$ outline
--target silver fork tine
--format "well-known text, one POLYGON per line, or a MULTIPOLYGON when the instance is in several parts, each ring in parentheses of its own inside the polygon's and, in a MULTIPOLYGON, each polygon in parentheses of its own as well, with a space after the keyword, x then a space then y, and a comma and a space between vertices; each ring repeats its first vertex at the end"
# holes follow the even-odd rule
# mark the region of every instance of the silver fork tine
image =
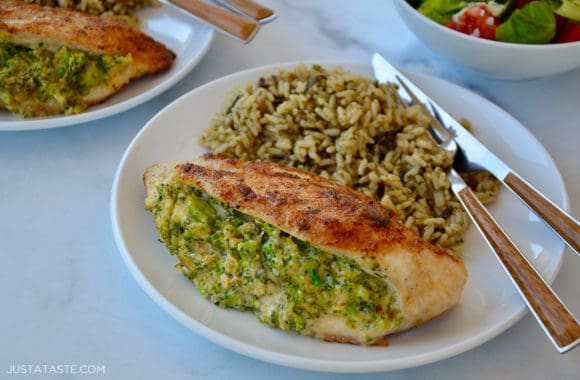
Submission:
MULTIPOLYGON (((429 112, 432 118, 432 122, 434 122, 435 126, 435 127, 439 133, 446 136, 450 139, 454 139, 452 134, 443 124, 442 118, 440 114, 430 101, 429 102, 428 104, 431 112, 429 112)), ((427 108, 425 105, 425 109, 427 108)))
POLYGON ((431 112, 427 111, 430 116, 435 129, 439 135, 445 136, 448 142, 447 144, 454 146, 447 150, 455 150, 453 165, 453 168, 459 171, 464 171, 482 169, 481 167, 469 163, 461 147, 455 142, 453 130, 445 126, 442 118, 439 112, 430 100, 428 103, 431 112))
POLYGON ((467 160, 460 146, 456 143, 452 132, 445 126, 442 118, 436 107, 430 101, 426 104, 420 102, 420 101, 409 87, 397 76, 396 77, 401 86, 406 92, 412 100, 413 104, 420 105, 431 120, 431 124, 428 130, 436 140, 440 147, 452 154, 454 158, 453 163, 454 168, 459 171, 464 171, 474 169, 481 169, 479 166, 468 164, 467 160))
POLYGON ((413 104, 421 106, 426 113, 431 117, 431 121, 435 130, 438 134, 440 139, 444 141, 451 140, 454 138, 449 131, 441 124, 441 118, 439 114, 436 110, 433 110, 433 107, 430 103, 431 109, 435 112, 431 112, 427 108, 425 104, 421 102, 400 77, 397 74, 396 78, 402 87, 410 97, 412 100, 413 104))
POLYGON ((412 100, 413 104, 420 106, 431 119, 431 124, 429 130, 431 134, 436 140, 440 147, 453 154, 455 159, 458 150, 458 146, 453 138, 453 136, 449 130, 443 126, 440 115, 430 103, 430 108, 435 112, 430 112, 426 105, 420 101, 417 97, 398 75, 396 77, 401 86, 412 100))

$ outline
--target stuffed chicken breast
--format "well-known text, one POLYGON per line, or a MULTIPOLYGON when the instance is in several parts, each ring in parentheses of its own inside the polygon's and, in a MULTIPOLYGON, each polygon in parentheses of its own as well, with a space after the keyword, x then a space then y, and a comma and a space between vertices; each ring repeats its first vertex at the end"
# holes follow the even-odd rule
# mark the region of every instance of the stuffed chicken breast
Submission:
POLYGON ((169 69, 175 58, 175 54, 163 45, 138 30, 123 23, 102 17, 89 15, 65 9, 28 4, 18 0, 1 0, 0 5, 0 106, 16 114, 29 117, 64 113, 73 114, 85 110, 88 106, 100 103, 118 91, 132 80, 169 69))
POLYGON ((243 162, 209 154, 191 162, 163 163, 149 167, 144 174, 146 193, 145 207, 152 212, 161 240, 178 259, 177 269, 193 281, 202 295, 218 305, 252 312, 265 324, 330 341, 364 344, 382 344, 386 335, 414 327, 432 319, 458 303, 467 277, 467 272, 463 263, 443 250, 419 238, 415 233, 398 222, 394 212, 350 188, 294 168, 266 162, 243 162))

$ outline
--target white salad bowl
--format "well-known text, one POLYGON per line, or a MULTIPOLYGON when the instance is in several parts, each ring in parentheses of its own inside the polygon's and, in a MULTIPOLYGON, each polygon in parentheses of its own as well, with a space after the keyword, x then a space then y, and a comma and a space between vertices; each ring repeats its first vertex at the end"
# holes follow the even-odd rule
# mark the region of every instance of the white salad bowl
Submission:
POLYGON ((567 43, 532 45, 500 42, 482 39, 458 32, 439 24, 425 16, 412 7, 406 0, 393 0, 396 8, 405 23, 423 43, 437 53, 455 62, 470 68, 486 76, 498 79, 517 80, 532 79, 562 73, 580 67, 580 41, 567 43))

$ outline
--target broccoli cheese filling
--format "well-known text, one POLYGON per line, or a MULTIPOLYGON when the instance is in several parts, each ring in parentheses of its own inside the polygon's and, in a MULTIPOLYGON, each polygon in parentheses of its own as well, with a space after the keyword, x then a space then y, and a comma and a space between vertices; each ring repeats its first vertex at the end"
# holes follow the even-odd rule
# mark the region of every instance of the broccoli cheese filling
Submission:
POLYGON ((132 60, 131 56, 109 55, 99 55, 77 50, 62 47, 55 51, 44 47, 31 48, 14 44, 9 42, 0 42, 0 106, 16 114, 26 117, 42 116, 61 113, 74 114, 84 111, 89 105, 87 101, 91 93, 100 87, 109 88, 114 87, 119 88, 116 77, 126 77, 125 73, 132 60))
POLYGON ((160 233, 160 239, 179 260, 177 267, 181 272, 194 282, 201 294, 219 306, 251 311, 265 324, 287 330, 294 330, 307 335, 316 335, 316 325, 328 319, 341 321, 345 328, 368 332, 367 344, 377 339, 376 333, 400 324, 400 312, 396 306, 394 293, 377 272, 368 273, 351 259, 329 254, 268 224, 239 212, 201 191, 182 184, 160 185, 145 201, 145 207, 153 213, 156 225, 160 233))

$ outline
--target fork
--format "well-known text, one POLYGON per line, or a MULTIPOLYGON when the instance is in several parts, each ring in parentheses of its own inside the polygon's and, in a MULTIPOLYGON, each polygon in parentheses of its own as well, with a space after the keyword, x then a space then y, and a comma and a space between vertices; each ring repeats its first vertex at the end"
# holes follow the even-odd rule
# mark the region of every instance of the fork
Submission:
POLYGON ((213 0, 217 3, 229 9, 234 12, 247 16, 255 20, 261 24, 269 22, 278 16, 272 11, 272 10, 255 2, 251 0, 213 0))
MULTIPOLYGON (((567 352, 580 344, 580 324, 559 298, 547 282, 543 279, 524 255, 482 204, 453 167, 448 175, 452 190, 466 210, 514 284, 530 310, 545 332, 560 353, 567 352)), ((461 152, 451 134, 437 117, 437 112, 431 113, 399 76, 395 76, 399 83, 412 100, 413 104, 419 105, 432 120, 428 129, 438 146, 457 158, 461 152)))
POLYGON ((166 5, 175 7, 181 11, 185 11, 199 20, 215 28, 219 31, 244 43, 250 42, 257 33, 261 24, 270 21, 276 17, 276 14, 271 10, 251 0, 217 0, 215 2, 223 6, 216 6, 201 0, 160 0, 166 5))

